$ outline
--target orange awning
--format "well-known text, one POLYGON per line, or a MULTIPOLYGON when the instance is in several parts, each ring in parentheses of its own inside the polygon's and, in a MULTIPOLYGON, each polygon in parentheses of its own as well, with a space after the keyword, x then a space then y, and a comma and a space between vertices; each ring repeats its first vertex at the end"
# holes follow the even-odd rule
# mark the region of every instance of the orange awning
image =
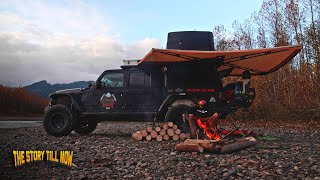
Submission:
POLYGON ((203 51, 185 50, 163 49, 153 49, 137 64, 141 66, 146 65, 146 66, 161 65, 161 63, 171 63, 193 61, 198 61, 207 60, 218 61, 219 56, 225 59, 219 68, 218 66, 218 71, 221 71, 229 69, 233 71, 228 75, 237 76, 241 75, 243 71, 248 70, 254 75, 260 75, 267 74, 273 72, 277 70, 283 66, 296 56, 300 51, 302 49, 302 45, 296 45, 294 46, 288 46, 272 48, 260 49, 247 50, 225 51, 203 51))

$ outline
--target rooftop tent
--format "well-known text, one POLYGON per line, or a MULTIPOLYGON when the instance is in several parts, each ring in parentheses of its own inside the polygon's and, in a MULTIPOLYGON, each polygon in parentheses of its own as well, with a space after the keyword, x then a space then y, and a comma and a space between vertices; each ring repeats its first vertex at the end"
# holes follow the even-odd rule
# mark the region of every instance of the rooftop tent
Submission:
POLYGON ((178 64, 193 63, 198 63, 202 62, 207 63, 214 63, 218 64, 217 70, 220 72, 224 71, 228 71, 228 75, 233 76, 240 76, 242 72, 248 70, 254 75, 263 75, 268 74, 277 70, 286 64, 298 54, 302 48, 302 45, 297 45, 293 46, 288 46, 272 48, 259 49, 247 50, 225 51, 204 51, 186 50, 164 49, 153 49, 138 63, 138 67, 145 70, 151 68, 160 67, 174 63, 178 64))
POLYGON ((171 49, 190 50, 213 51, 214 51, 214 47, 213 36, 212 32, 208 31, 179 31, 177 32, 170 32, 168 33, 167 44, 167 49, 171 49))

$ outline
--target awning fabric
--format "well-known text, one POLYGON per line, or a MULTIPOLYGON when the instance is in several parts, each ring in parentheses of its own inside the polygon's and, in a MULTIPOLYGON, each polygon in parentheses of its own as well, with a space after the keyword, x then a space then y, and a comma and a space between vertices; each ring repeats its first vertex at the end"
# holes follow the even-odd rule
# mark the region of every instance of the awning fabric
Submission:
POLYGON ((228 75, 235 76, 240 76, 244 70, 248 70, 254 75, 262 75, 267 74, 273 72, 277 70, 286 64, 298 54, 302 48, 302 45, 295 45, 293 46, 288 46, 272 48, 259 49, 247 50, 225 51, 204 51, 184 50, 162 49, 153 49, 137 64, 141 66, 146 65, 159 65, 163 64, 180 62, 209 60, 212 59, 212 61, 218 60, 219 57, 223 57, 224 61, 220 67, 218 67, 218 71, 221 71, 229 69, 233 71, 228 75))

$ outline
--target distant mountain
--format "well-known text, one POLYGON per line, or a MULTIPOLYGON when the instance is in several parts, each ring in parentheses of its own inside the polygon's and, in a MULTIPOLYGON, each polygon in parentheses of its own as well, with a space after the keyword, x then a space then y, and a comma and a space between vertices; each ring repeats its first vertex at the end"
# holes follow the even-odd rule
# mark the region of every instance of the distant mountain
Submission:
POLYGON ((79 81, 67 84, 51 84, 44 80, 43 80, 41 81, 40 81, 24 87, 29 93, 35 94, 45 98, 49 98, 48 97, 49 94, 59 90, 77 88, 84 88, 88 87, 88 83, 91 82, 91 83, 94 81, 79 81))

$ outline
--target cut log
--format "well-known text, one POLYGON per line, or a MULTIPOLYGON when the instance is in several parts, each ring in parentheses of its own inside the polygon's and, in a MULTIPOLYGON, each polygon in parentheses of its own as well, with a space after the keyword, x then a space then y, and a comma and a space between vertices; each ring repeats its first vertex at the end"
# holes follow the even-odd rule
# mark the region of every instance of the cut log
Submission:
POLYGON ((171 127, 175 130, 179 128, 178 127, 177 125, 173 125, 173 127, 171 127))
POLYGON ((258 141, 253 137, 246 137, 242 139, 246 140, 244 141, 258 141))
POLYGON ((247 140, 243 141, 237 142, 230 144, 229 144, 222 146, 221 151, 221 153, 230 153, 251 147, 257 144, 257 141, 251 140, 247 140))
POLYGON ((167 129, 169 128, 167 124, 165 124, 161 127, 165 130, 169 130, 167 129))
POLYGON ((179 135, 181 132, 181 130, 179 129, 175 129, 175 134, 179 135))
POLYGON ((204 148, 206 150, 204 151, 215 153, 220 153, 222 145, 223 146, 225 142, 225 141, 208 140, 203 140, 191 139, 187 139, 183 142, 186 144, 196 144, 204 148))
POLYGON ((146 137, 148 134, 147 130, 142 130, 141 133, 143 137, 146 137))
POLYGON ((257 142, 256 141, 253 137, 247 137, 249 138, 237 139, 234 141, 227 140, 229 141, 223 140, 219 140, 221 141, 215 140, 204 140, 190 139, 186 139, 184 142, 184 144, 194 144, 199 146, 205 149, 205 151, 213 153, 230 153, 254 146, 257 142))
POLYGON ((166 130, 162 129, 161 129, 159 133, 159 134, 163 136, 166 135, 166 130))
POLYGON ((222 141, 224 140, 218 140, 220 141, 216 140, 207 140, 193 139, 187 139, 183 142, 185 143, 192 144, 207 143, 224 142, 222 141))
POLYGON ((186 133, 186 138, 189 139, 191 138, 191 134, 190 133, 186 133))
POLYGON ((142 135, 140 131, 137 132, 132 134, 133 139, 138 140, 138 141, 142 140, 143 136, 142 138, 142 135))
POLYGON ((169 122, 167 123, 168 127, 173 127, 174 125, 174 123, 173 122, 169 122))
POLYGON ((163 136, 163 139, 166 141, 168 141, 170 138, 167 134, 163 136))
POLYGON ((222 146, 221 151, 221 153, 230 153, 251 147, 257 144, 257 142, 253 141, 245 141, 241 142, 238 142, 222 146))
POLYGON ((148 126, 146 130, 148 131, 146 132, 152 133, 150 132, 154 129, 150 126, 149 127, 148 126))
POLYGON ((225 141, 219 140, 221 141, 214 140, 210 140, 194 139, 186 139, 184 142, 184 143, 189 144, 197 144, 202 147, 207 151, 212 152, 217 152, 219 153, 222 146, 224 145, 225 141))
POLYGON ((200 145, 195 144, 191 144, 179 143, 181 144, 177 144, 175 148, 177 151, 192 152, 201 152, 201 154, 204 150, 204 148, 199 146, 200 145))
POLYGON ((150 134, 152 138, 156 138, 158 134, 157 132, 158 131, 152 130, 150 134))
POLYGON ((163 138, 161 135, 158 135, 156 138, 157 141, 160 142, 164 139, 163 138))
POLYGON ((151 135, 147 135, 146 138, 147 141, 151 141, 152 139, 151 135))
POLYGON ((155 129, 158 133, 159 131, 160 133, 161 129, 160 127, 156 127, 155 129))
POLYGON ((169 136, 173 136, 174 134, 174 130, 171 128, 170 127, 167 131, 167 133, 169 136))
POLYGON ((186 137, 185 133, 181 133, 180 132, 179 137, 181 140, 185 140, 186 138, 186 137))
POLYGON ((132 138, 135 139, 136 132, 132 134, 132 138))
POLYGON ((179 135, 175 134, 172 136, 173 141, 174 140, 175 141, 179 140, 179 135))

